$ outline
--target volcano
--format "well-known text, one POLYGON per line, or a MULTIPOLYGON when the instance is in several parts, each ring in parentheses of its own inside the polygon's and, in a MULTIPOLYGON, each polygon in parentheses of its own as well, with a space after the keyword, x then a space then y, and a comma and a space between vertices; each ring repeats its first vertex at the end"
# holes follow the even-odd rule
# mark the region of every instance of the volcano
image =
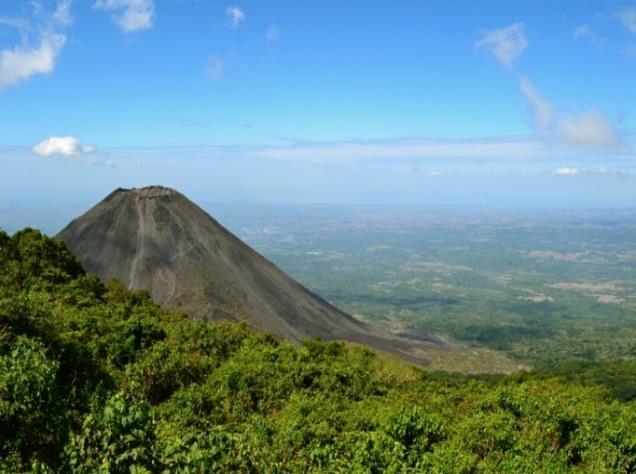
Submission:
POLYGON ((137 189, 117 189, 83 215, 69 223, 58 235, 81 261, 87 271, 95 274, 105 281, 115 278, 122 280, 129 289, 147 289, 156 302, 162 306, 181 310, 194 318, 206 321, 221 320, 243 320, 256 329, 268 332, 294 342, 307 338, 348 341, 393 354, 420 365, 427 365, 425 354, 426 345, 441 346, 444 342, 431 339, 426 342, 398 337, 370 326, 341 311, 288 276, 272 263, 240 240, 194 203, 175 190, 158 185, 137 189))

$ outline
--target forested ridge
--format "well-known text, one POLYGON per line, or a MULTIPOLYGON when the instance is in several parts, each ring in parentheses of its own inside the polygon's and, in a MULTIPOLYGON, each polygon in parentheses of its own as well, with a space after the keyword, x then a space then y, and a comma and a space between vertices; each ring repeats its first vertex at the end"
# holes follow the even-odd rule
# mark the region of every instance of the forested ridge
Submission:
POLYGON ((87 273, 61 243, 29 228, 11 237, 0 231, 0 472, 188 472, 429 472, 452 473, 495 472, 636 472, 636 407, 633 397, 633 362, 626 361, 603 366, 566 366, 507 376, 472 377, 455 374, 428 373, 365 349, 334 342, 306 341, 301 348, 252 331, 243 324, 194 322, 181 313, 162 310, 143 292, 130 292, 117 280, 105 285, 87 273))

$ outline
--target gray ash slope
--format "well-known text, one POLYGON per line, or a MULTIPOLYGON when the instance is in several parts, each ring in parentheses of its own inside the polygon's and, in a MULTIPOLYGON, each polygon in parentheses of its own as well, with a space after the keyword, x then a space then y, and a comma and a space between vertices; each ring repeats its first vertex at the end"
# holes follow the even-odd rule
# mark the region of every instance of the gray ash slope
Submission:
POLYGON ((79 257, 88 272, 96 274, 104 281, 114 278, 121 279, 130 289, 148 289, 155 301, 165 307, 180 309, 195 318, 207 321, 223 319, 244 320, 257 329, 269 332, 295 342, 307 337, 349 341, 366 345, 381 351, 391 353, 420 365, 427 365, 426 348, 444 349, 445 343, 438 341, 425 343, 395 336, 371 327, 342 312, 289 277, 269 261, 237 238, 191 201, 175 190, 158 186, 138 189, 118 189, 62 230, 58 235, 72 252, 79 257))

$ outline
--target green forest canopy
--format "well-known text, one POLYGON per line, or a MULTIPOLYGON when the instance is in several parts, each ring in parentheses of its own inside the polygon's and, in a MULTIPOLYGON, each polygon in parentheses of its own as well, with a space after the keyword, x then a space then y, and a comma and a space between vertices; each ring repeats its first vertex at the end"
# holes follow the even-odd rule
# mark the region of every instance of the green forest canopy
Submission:
POLYGON ((5 472, 335 472, 636 472, 636 406, 634 400, 634 363, 571 365, 519 375, 479 377, 425 372, 367 350, 334 342, 306 341, 301 348, 252 331, 243 324, 194 322, 181 313, 162 310, 143 292, 130 292, 117 280, 106 285, 87 273, 61 243, 29 228, 10 237, 0 231, 0 471, 5 472))

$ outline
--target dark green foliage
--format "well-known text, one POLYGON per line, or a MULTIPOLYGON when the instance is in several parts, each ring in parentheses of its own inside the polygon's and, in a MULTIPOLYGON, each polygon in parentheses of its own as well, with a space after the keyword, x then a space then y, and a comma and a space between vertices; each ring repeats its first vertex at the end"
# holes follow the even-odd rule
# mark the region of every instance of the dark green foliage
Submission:
POLYGON ((66 449, 69 467, 74 472, 111 472, 115 473, 144 472, 156 470, 157 464, 153 457, 153 449, 155 441, 154 428, 147 403, 131 394, 118 392, 107 400, 102 410, 87 416, 79 433, 72 434, 66 449))
POLYGON ((37 340, 19 336, 14 341, 10 350, 0 356, 0 427, 0 443, 5 448, 3 453, 20 458, 29 457, 32 452, 39 452, 44 460, 51 459, 55 444, 60 442, 60 428, 63 421, 59 416, 59 409, 54 405, 58 402, 56 381, 59 365, 57 361, 47 358, 44 346, 37 340))
MULTIPOLYGON (((580 386, 605 384, 600 372, 590 366, 573 366, 531 374, 475 377, 440 373, 425 373, 343 343, 308 341, 299 348, 250 330, 243 324, 194 322, 180 314, 159 309, 145 292, 128 292, 119 281, 104 285, 85 273, 61 245, 30 229, 10 237, 0 232, 0 472, 165 472, 333 472, 352 473, 383 472, 634 472, 636 468, 636 406, 615 400, 605 389, 580 386)), ((607 377, 623 380, 628 393, 634 366, 619 364, 614 372, 608 365, 607 377)))
POLYGON ((636 360, 621 360, 610 362, 591 362, 573 361, 560 364, 554 367, 545 368, 537 371, 533 376, 544 378, 558 376, 569 382, 575 383, 587 386, 604 386, 611 390, 614 396, 621 400, 627 401, 636 399, 636 360))

